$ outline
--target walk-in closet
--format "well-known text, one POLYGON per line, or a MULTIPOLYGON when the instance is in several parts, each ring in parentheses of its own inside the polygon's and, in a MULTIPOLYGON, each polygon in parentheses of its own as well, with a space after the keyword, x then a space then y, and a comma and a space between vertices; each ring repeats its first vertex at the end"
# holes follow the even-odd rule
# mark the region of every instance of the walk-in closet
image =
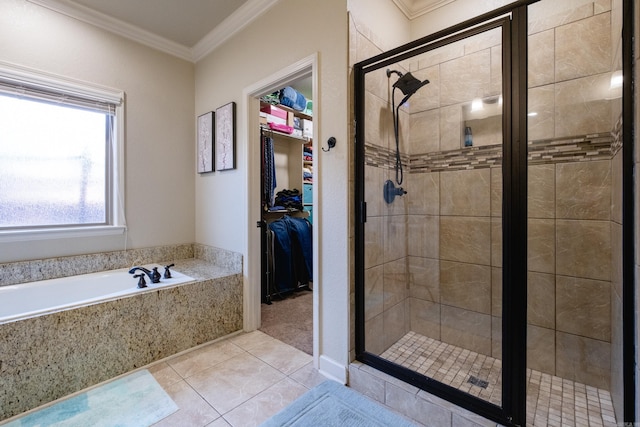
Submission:
POLYGON ((261 330, 266 333, 312 355, 312 331, 313 253, 312 232, 314 220, 313 203, 314 172, 313 167, 314 146, 313 141, 313 106, 310 79, 304 79, 290 86, 286 86, 260 98, 261 199, 261 253, 262 257, 261 300, 261 330))

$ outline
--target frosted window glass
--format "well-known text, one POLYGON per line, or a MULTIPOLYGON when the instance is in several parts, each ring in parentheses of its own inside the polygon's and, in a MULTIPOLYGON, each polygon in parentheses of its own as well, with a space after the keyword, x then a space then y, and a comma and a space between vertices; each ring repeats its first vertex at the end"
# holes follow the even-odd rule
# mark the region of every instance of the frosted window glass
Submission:
POLYGON ((0 95, 0 228, 101 224, 107 223, 107 132, 108 114, 85 110, 59 104, 48 103, 0 95))

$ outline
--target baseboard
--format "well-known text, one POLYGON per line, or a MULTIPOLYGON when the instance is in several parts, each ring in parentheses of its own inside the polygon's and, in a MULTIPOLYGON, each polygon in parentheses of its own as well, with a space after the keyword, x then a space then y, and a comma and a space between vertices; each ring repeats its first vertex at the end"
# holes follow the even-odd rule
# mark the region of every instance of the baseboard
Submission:
POLYGON ((347 384, 347 367, 325 356, 320 356, 319 361, 319 365, 318 369, 320 373, 327 377, 343 384, 347 384))

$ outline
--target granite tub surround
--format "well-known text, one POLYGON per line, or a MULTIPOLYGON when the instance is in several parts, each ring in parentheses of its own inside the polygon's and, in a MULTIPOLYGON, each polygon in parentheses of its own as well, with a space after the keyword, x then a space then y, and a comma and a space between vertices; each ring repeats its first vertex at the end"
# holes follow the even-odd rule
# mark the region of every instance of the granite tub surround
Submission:
POLYGON ((0 263, 0 286, 50 279, 131 267, 131 266, 155 263, 172 263, 176 260, 184 260, 194 258, 206 261, 230 272, 242 272, 242 254, 200 244, 180 244, 155 247, 73 256, 33 260, 10 263, 0 263))
POLYGON ((145 248, 63 257, 40 259, 19 262, 0 264, 0 286, 11 285, 35 281, 65 277, 111 270, 152 263, 172 262, 179 259, 189 259, 194 257, 194 244, 182 244, 145 248))
MULTIPOLYGON (((193 277, 195 281, 187 284, 139 294, 134 296, 13 322, 0 324, 0 419, 4 419, 166 357, 230 334, 242 329, 242 276, 241 257, 213 248, 195 246, 195 253, 228 261, 221 266, 199 258, 171 259, 176 265, 176 270, 193 277)), ((194 254, 194 245, 184 246, 186 254, 194 254)), ((169 262, 156 259, 144 262, 169 262)))

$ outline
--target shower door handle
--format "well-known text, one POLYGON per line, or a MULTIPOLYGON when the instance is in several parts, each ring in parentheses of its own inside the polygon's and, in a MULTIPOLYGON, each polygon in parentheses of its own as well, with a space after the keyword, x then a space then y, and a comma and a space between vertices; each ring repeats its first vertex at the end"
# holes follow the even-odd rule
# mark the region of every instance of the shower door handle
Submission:
POLYGON ((367 217, 367 203, 363 201, 360 206, 360 219, 361 223, 366 223, 367 217))

